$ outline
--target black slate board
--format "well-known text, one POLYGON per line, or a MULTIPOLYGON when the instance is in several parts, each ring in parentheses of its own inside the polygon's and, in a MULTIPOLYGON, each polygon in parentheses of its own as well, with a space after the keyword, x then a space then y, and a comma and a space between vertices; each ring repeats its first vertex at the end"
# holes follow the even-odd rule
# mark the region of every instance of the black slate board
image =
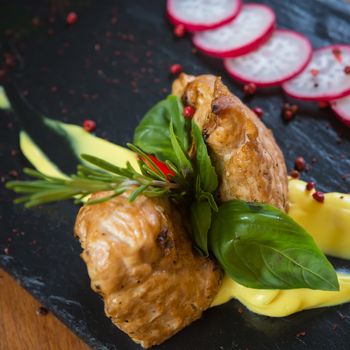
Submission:
MULTIPOLYGON (((190 39, 175 40, 164 14, 165 2, 160 0, 104 1, 91 0, 71 2, 54 1, 50 2, 2 1, 0 5, 1 49, 14 51, 18 62, 11 75, 11 79, 35 108, 50 117, 79 124, 86 118, 93 118, 98 124, 97 134, 122 145, 131 140, 134 127, 145 111, 170 90, 171 79, 167 73, 170 63, 181 63, 186 71, 193 74, 206 73, 221 75, 233 92, 242 98, 242 89, 225 75, 220 61, 192 53, 190 39), (65 14, 70 10, 78 11, 79 21, 75 26, 67 28, 64 22, 65 14), (44 20, 42 26, 33 29, 30 21, 35 14, 44 20)), ((12 205, 13 194, 0 185, 0 265, 18 279, 22 285, 61 319, 94 349, 140 349, 128 337, 117 330, 104 315, 102 301, 90 289, 86 269, 80 257, 79 243, 73 238, 72 229, 77 209, 72 203, 60 203, 33 210, 12 205)), ((279 319, 258 316, 242 308, 238 302, 233 301, 225 305, 207 311, 202 318, 159 347, 161 349, 349 349, 350 339, 349 305, 314 310, 279 319)), ((279 115, 285 98, 279 89, 269 89, 246 101, 250 106, 261 106, 265 110, 264 121, 273 130, 286 158, 288 167, 292 168, 295 157, 302 154, 312 167, 302 178, 316 181, 320 190, 349 192, 349 178, 342 177, 350 171, 350 132, 335 119, 330 110, 319 110, 316 106, 305 104, 295 120, 287 125, 279 115)), ((308 36, 315 47, 333 43, 350 43, 350 5, 343 0, 287 1, 261 1, 272 6, 277 13, 279 26, 300 31, 308 36)), ((23 156, 13 154, 18 148, 19 125, 11 112, 0 111, 0 173, 2 181, 7 180, 11 170, 20 171, 27 163, 23 156)), ((349 268, 350 262, 334 261, 338 267, 349 268)))

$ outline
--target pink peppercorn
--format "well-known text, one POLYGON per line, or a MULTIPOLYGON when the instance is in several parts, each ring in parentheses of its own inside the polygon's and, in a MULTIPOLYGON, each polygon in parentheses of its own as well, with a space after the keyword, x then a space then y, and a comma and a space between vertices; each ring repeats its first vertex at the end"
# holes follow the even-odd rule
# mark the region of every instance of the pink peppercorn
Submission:
POLYGON ((96 128, 96 122, 92 120, 89 119, 85 119, 83 123, 83 127, 87 132, 91 132, 95 130, 96 128))
POLYGON ((257 88, 255 84, 253 83, 247 83, 249 84, 245 84, 243 88, 244 92, 246 96, 253 95, 256 93, 257 88))
POLYGON ((255 107, 254 106, 253 111, 259 118, 263 118, 262 117, 264 113, 263 109, 259 107, 255 107))
POLYGON ((324 195, 324 193, 320 191, 317 191, 312 194, 314 195, 312 195, 315 200, 321 203, 323 203, 325 198, 324 195))
POLYGON ((78 17, 76 13, 74 12, 69 12, 66 18, 66 22, 68 25, 72 25, 76 23, 78 19, 78 17))
POLYGON ((183 110, 183 114, 185 118, 192 118, 195 112, 196 111, 194 107, 190 106, 185 106, 183 110))
POLYGON ((169 70, 171 74, 175 75, 181 73, 182 71, 182 66, 179 64, 174 64, 172 65, 171 65, 169 70))
POLYGON ((306 165, 305 161, 303 157, 300 156, 295 159, 295 169, 299 171, 303 171, 304 170, 306 165))
POLYGON ((180 24, 178 25, 176 25, 174 29, 174 35, 177 37, 183 37, 185 35, 186 31, 186 29, 184 25, 180 24))
POLYGON ((313 182, 307 182, 306 186, 306 190, 309 191, 313 190, 315 187, 315 183, 313 182))

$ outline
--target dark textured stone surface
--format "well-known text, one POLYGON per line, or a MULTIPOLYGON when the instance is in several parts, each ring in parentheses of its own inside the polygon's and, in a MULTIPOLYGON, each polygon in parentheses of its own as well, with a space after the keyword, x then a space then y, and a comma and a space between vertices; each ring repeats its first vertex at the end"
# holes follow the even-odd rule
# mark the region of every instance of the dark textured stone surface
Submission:
MULTIPOLYGON (((175 40, 164 14, 164 1, 91 1, 77 2, 64 7, 61 2, 52 2, 50 6, 42 0, 42 6, 16 1, 2 2, 0 6, 0 20, 2 31, 10 26, 21 28, 22 37, 8 40, 2 35, 3 51, 9 46, 17 55, 18 63, 12 75, 12 79, 34 107, 50 117, 79 124, 86 118, 97 120, 97 134, 120 144, 131 140, 134 128, 143 113, 170 89, 171 79, 168 74, 168 67, 174 63, 181 63, 187 73, 197 74, 209 72, 220 75, 233 91, 242 98, 241 87, 232 82, 224 73, 221 62, 191 52, 190 39, 175 40), (73 8, 79 14, 78 24, 68 28, 64 23, 65 14, 73 8), (38 14, 44 23, 37 29, 31 28, 31 17, 38 14), (48 21, 49 11, 53 11, 54 23, 48 21), (51 27, 55 35, 47 35, 51 27)), ((26 210, 11 203, 13 195, 0 185, 0 264, 15 277, 38 299, 95 349, 139 349, 137 345, 116 329, 104 315, 101 299, 90 290, 85 266, 79 256, 80 248, 72 233, 72 227, 77 210, 71 203, 60 203, 33 210, 26 210)), ((286 318, 277 319, 258 316, 246 310, 239 312, 240 304, 234 301, 205 313, 204 317, 158 348, 165 349, 335 349, 348 349, 350 341, 349 320, 341 315, 350 315, 348 305, 303 312, 286 318), (296 335, 304 330, 306 335, 296 335)), ((319 110, 315 105, 303 104, 295 120, 286 125, 279 114, 286 99, 279 89, 269 89, 246 101, 249 105, 262 107, 265 111, 264 122, 273 129, 291 169, 296 156, 302 155, 312 167, 302 178, 317 182, 319 189, 349 192, 349 178, 342 179, 343 175, 350 173, 350 132, 338 122, 329 110, 319 110)), ((350 5, 341 0, 289 1, 262 1, 271 5, 278 12, 278 26, 298 30, 308 36, 315 47, 333 43, 350 43, 350 5)), ((0 111, 0 175, 4 176, 14 169, 19 171, 28 164, 21 155, 11 156, 11 149, 18 149, 18 124, 10 112, 0 111)), ((350 267, 346 261, 336 261, 337 267, 350 267)))

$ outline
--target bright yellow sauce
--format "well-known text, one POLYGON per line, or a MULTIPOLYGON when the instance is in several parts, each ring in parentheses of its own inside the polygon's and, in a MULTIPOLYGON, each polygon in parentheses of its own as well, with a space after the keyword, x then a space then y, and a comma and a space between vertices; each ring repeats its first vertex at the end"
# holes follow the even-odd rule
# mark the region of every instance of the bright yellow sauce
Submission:
POLYGON ((312 194, 315 191, 306 191, 305 188, 306 183, 299 180, 289 180, 289 196, 290 208, 288 214, 311 234, 322 251, 329 255, 346 259, 350 259, 350 195, 338 193, 329 193, 325 194, 325 199, 324 203, 320 203, 313 199, 312 194))
POLYGON ((340 287, 340 291, 321 291, 306 289, 278 290, 261 290, 248 288, 239 284, 226 275, 224 278, 223 283, 219 291, 212 304, 214 306, 222 304, 235 297, 250 310, 256 313, 272 317, 283 317, 307 309, 329 306, 345 303, 350 301, 350 275, 338 274, 338 278, 340 287))
MULTIPOLYGON (((87 132, 82 128, 76 125, 63 123, 59 123, 60 127, 69 135, 71 142, 71 146, 75 154, 79 156, 82 154, 88 154, 100 157, 109 162, 122 167, 129 161, 137 170, 138 168, 137 158, 135 153, 125 148, 95 136, 87 132)), ((56 165, 51 162, 37 145, 33 141, 28 134, 22 131, 20 134, 20 146, 23 153, 32 165, 38 170, 49 175, 61 177, 65 175, 60 171, 56 165)), ((48 122, 58 123, 56 121, 48 120, 48 122)))
MULTIPOLYGON (((289 180, 290 215, 310 233, 323 251, 328 254, 349 259, 350 255, 350 196, 337 193, 327 193, 323 204, 317 202, 311 197, 312 192, 305 191, 305 182, 297 180, 289 180)), ((227 276, 224 277, 223 284, 212 305, 215 306, 226 302, 233 298, 237 299, 253 312, 267 316, 278 317, 286 316, 297 312, 306 309, 335 305, 350 301, 350 275, 338 274, 340 290, 336 292, 320 291, 305 289, 281 290, 261 290, 244 287, 227 276)), ((72 147, 77 154, 86 153, 95 155, 120 166, 124 165, 129 160, 136 168, 137 165, 135 154, 124 148, 94 136, 88 133, 78 126, 61 123, 62 128, 72 137, 72 147)), ((45 173, 55 176, 65 176, 62 172, 55 166, 35 144, 25 132, 20 133, 20 146, 23 153, 35 168, 45 173)), ((0 90, 0 108, 9 108, 8 102, 0 90)))
POLYGON ((0 109, 10 109, 11 107, 6 95, 4 91, 3 87, 0 86, 0 109))

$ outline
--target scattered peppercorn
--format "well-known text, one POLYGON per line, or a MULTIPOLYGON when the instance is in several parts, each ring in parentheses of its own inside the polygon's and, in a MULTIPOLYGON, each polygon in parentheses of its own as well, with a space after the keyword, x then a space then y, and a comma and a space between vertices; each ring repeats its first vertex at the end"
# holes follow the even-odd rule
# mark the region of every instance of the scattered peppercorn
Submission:
POLYGON ((6 75, 6 70, 4 69, 0 69, 0 79, 4 78, 6 75))
POLYGON ((299 171, 303 171, 305 169, 306 163, 303 157, 300 156, 295 159, 295 169, 299 171))
POLYGON ((313 190, 315 187, 315 183, 313 182, 307 182, 306 186, 306 190, 309 191, 313 190))
POLYGON ((283 105, 282 114, 283 118, 287 121, 289 121, 295 116, 299 109, 299 106, 295 104, 286 103, 283 105))
POLYGON ((11 170, 10 172, 9 170, 9 175, 12 177, 17 178, 19 175, 17 171, 15 170, 11 170))
POLYGON ((253 83, 247 83, 249 84, 245 84, 243 88, 244 92, 246 96, 254 95, 256 92, 257 88, 255 84, 253 83))
POLYGON ((342 53, 340 49, 338 48, 333 48, 332 50, 332 54, 333 53, 335 57, 338 62, 342 62, 342 53))
POLYGON ((319 101, 319 107, 320 109, 324 109, 330 107, 330 106, 329 102, 325 101, 321 101, 320 103, 319 101))
POLYGON ((181 38, 179 37, 183 37, 186 33, 186 29, 184 25, 180 24, 178 25, 176 25, 174 29, 174 34, 175 36, 181 38))
POLYGON ((171 74, 176 75, 182 72, 182 66, 179 64, 173 64, 171 65, 169 70, 171 74))
POLYGON ((16 66, 16 59, 14 55, 10 52, 5 52, 3 56, 4 58, 4 63, 6 67, 12 68, 16 66))
POLYGON ((283 118, 287 121, 291 121, 289 120, 293 119, 294 115, 292 111, 288 110, 284 111, 283 112, 283 118))
POLYGON ((76 13, 74 12, 69 12, 66 18, 66 22, 68 25, 72 25, 76 23, 78 19, 78 17, 76 13))
POLYGON ((92 120, 89 119, 85 119, 83 123, 83 127, 87 132, 91 132, 95 130, 96 128, 96 122, 92 120))
POLYGON ((44 316, 48 314, 48 310, 45 307, 41 306, 37 308, 36 313, 39 316, 44 316))
POLYGON ((195 112, 196 111, 194 107, 190 106, 185 106, 183 110, 183 114, 185 118, 192 118, 195 112))
POLYGON ((344 70, 345 74, 349 75, 350 73, 350 66, 345 66, 344 70))
POLYGON ((324 195, 324 193, 320 191, 317 191, 312 194, 314 195, 312 195, 315 200, 321 203, 323 203, 325 198, 324 195))
POLYGON ((299 171, 295 170, 291 170, 290 172, 290 176, 295 179, 299 178, 300 176, 300 175, 299 171))
POLYGON ((40 26, 40 21, 39 17, 33 17, 32 20, 32 26, 35 27, 35 28, 40 26))
POLYGON ((255 107, 254 106, 253 111, 259 118, 263 118, 262 117, 264 113, 263 109, 259 107, 255 107))

